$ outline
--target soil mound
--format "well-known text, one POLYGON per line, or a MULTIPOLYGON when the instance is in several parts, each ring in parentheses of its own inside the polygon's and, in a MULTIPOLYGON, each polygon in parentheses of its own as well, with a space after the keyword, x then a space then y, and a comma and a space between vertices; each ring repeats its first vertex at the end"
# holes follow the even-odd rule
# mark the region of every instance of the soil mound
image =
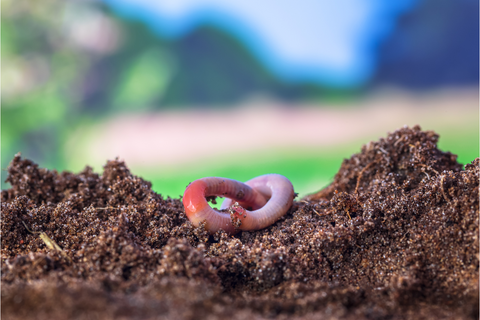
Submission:
POLYGON ((211 236, 202 227, 194 228, 186 217, 180 200, 162 197, 151 190, 150 183, 130 173, 124 162, 108 161, 101 176, 88 167, 78 174, 41 169, 30 160, 15 156, 8 168, 8 181, 13 187, 2 191, 1 217, 2 315, 7 319, 262 319, 267 318, 290 319, 394 319, 429 318, 476 319, 479 315, 479 158, 464 167, 455 161, 457 156, 437 150, 437 134, 414 127, 397 130, 378 142, 371 142, 363 147, 361 152, 344 161, 332 184, 319 192, 295 202, 285 217, 267 229, 228 236, 222 231, 211 236))

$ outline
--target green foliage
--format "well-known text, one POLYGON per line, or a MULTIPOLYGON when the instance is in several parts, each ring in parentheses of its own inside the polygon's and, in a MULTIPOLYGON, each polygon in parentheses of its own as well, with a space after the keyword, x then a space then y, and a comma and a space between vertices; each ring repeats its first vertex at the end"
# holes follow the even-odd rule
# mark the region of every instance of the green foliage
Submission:
MULTIPOLYGON (((291 180, 300 197, 317 191, 328 185, 333 179, 344 159, 350 158, 352 154, 360 152, 361 145, 376 139, 374 136, 340 145, 334 148, 283 150, 260 152, 253 154, 242 154, 237 156, 224 157, 215 161, 210 160, 182 166, 170 166, 166 168, 161 167, 148 170, 139 168, 135 173, 152 182, 154 190, 162 195, 176 198, 182 195, 187 185, 191 182, 202 177, 211 176, 227 177, 241 181, 246 181, 256 176, 268 173, 278 173, 286 176, 291 180)), ((471 163, 475 158, 479 157, 479 132, 476 119, 473 119, 473 124, 460 127, 441 126, 436 132, 440 135, 438 146, 441 151, 449 151, 458 155, 458 161, 463 164, 471 163)))
MULTIPOLYGON (((224 32, 209 26, 203 26, 175 41, 164 39, 153 32, 140 22, 123 19, 110 12, 98 2, 44 0, 40 2, 27 0, 3 0, 2 5, 2 63, 1 167, 5 168, 17 152, 50 169, 71 169, 67 153, 79 146, 66 145, 73 135, 79 134, 90 137, 96 133, 88 131, 93 123, 100 123, 119 112, 198 106, 203 107, 229 107, 257 93, 274 97, 280 101, 325 101, 336 102, 355 99, 358 92, 324 88, 310 83, 290 84, 274 76, 236 39, 224 32), (78 34, 95 24, 96 19, 110 27, 119 39, 110 50, 94 48, 106 39, 93 39, 99 32, 92 32, 85 38, 77 39, 78 34), (85 45, 90 38, 93 42, 85 45)), ((197 163, 186 168, 175 167, 154 169, 132 168, 133 172, 153 181, 155 190, 165 195, 178 196, 189 182, 197 178, 214 175, 229 177, 243 181, 268 172, 278 172, 291 178, 301 195, 314 191, 330 181, 344 158, 359 150, 359 145, 366 141, 357 141, 335 149, 321 150, 279 150, 254 156, 244 155, 215 162, 197 163)), ((478 118, 469 123, 442 128, 431 128, 441 133, 440 148, 458 154, 460 163, 471 162, 478 154, 478 118)), ((2 170, 2 188, 5 188, 5 172, 2 170)))
POLYGON ((167 52, 163 52, 156 49, 152 49, 142 54, 126 66, 118 86, 113 95, 113 103, 121 109, 132 108, 139 111, 146 107, 151 107, 155 101, 159 101, 165 93, 165 90, 170 81, 175 68, 173 59, 167 52))
POLYGON ((39 5, 23 0, 15 1, 9 0, 1 4, 6 13, 2 15, 2 60, 10 62, 2 64, 2 125, 1 130, 2 168, 6 167, 13 155, 20 151, 27 157, 39 159, 46 165, 58 165, 62 163, 62 158, 58 152, 68 131, 68 121, 75 116, 73 111, 74 105, 69 87, 84 64, 81 54, 74 49, 59 26, 59 20, 49 18, 58 3, 54 1, 46 1, 39 5))

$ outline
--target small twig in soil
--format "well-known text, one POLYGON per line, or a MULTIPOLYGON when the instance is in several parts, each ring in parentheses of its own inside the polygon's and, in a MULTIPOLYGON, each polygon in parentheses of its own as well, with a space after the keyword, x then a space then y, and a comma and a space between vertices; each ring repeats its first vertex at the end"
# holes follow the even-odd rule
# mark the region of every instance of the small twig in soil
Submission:
MULTIPOLYGON (((313 208, 313 207, 313 205, 311 209, 319 216, 320 216, 322 215, 313 208)), ((302 201, 298 201, 309 205, 310 205, 310 203, 304 200, 300 200, 302 201)))
POLYGON ((351 217, 348 210, 346 210, 347 215, 349 218, 350 221, 351 219, 351 217))
POLYGON ((445 175, 442 175, 441 178, 440 182, 441 190, 442 194, 444 198, 447 203, 449 202, 449 200, 445 193, 444 188, 444 181, 445 175))
POLYGON ((377 148, 383 153, 387 155, 388 155, 388 152, 382 148, 380 147, 377 148))
POLYGON ((402 142, 405 136, 403 136, 398 139, 397 140, 394 144, 394 145, 396 148, 397 144, 401 142, 401 140, 402 142))
POLYGON ((27 231, 33 234, 39 234, 39 235, 41 239, 49 249, 54 250, 60 252, 69 262, 73 262, 72 261, 68 255, 62 250, 60 246, 49 237, 48 236, 45 232, 35 232, 30 230, 27 226, 24 221, 22 221, 27 231))
POLYGON ((99 207, 94 209, 99 210, 101 210, 112 209, 110 210, 114 209, 118 209, 114 207, 99 207))
MULTIPOLYGON (((420 163, 418 164, 417 165, 422 167, 427 169, 433 172, 438 175, 439 174, 438 171, 437 171, 430 166, 423 164, 420 163)), ((430 177, 425 171, 425 169, 423 171, 427 176, 429 180, 430 178, 430 177)))
POLYGON ((363 175, 364 172, 375 163, 377 162, 375 161, 373 161, 370 163, 361 170, 357 179, 357 182, 355 190, 355 194, 359 193, 358 192, 359 184, 363 175))

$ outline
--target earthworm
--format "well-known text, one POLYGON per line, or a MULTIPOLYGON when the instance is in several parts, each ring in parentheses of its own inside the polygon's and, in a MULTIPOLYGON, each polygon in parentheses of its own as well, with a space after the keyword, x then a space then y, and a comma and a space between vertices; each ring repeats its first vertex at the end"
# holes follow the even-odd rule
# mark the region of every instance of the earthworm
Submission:
POLYGON ((183 198, 183 203, 187 216, 194 226, 199 226, 204 220, 206 229, 212 234, 221 229, 230 234, 235 234, 238 230, 249 231, 263 229, 275 222, 286 213, 293 203, 294 191, 292 183, 284 176, 277 174, 267 174, 252 179, 244 183, 232 179, 213 177, 202 178, 194 181, 186 188, 183 198), (217 196, 228 198, 222 203, 221 212, 211 208, 207 202, 206 197, 217 196))

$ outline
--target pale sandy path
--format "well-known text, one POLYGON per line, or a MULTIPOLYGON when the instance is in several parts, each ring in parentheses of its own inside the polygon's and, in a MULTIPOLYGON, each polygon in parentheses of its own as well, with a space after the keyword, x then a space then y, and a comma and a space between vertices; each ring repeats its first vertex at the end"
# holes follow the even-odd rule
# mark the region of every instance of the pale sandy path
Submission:
POLYGON ((463 125, 478 125, 478 93, 474 91, 451 91, 425 96, 404 95, 399 93, 373 97, 359 102, 341 105, 310 105, 282 106, 273 102, 251 103, 230 110, 214 111, 166 112, 150 114, 136 114, 120 115, 88 130, 90 134, 85 135, 86 130, 80 130, 78 134, 72 138, 70 146, 79 146, 77 150, 71 149, 67 151, 68 156, 82 163, 103 164, 105 160, 117 157, 126 160, 131 167, 153 167, 161 165, 177 165, 229 154, 252 152, 266 148, 274 149, 303 148, 330 146, 368 137, 378 138, 402 126, 419 124, 425 129, 434 129, 440 126, 459 127, 463 125))

